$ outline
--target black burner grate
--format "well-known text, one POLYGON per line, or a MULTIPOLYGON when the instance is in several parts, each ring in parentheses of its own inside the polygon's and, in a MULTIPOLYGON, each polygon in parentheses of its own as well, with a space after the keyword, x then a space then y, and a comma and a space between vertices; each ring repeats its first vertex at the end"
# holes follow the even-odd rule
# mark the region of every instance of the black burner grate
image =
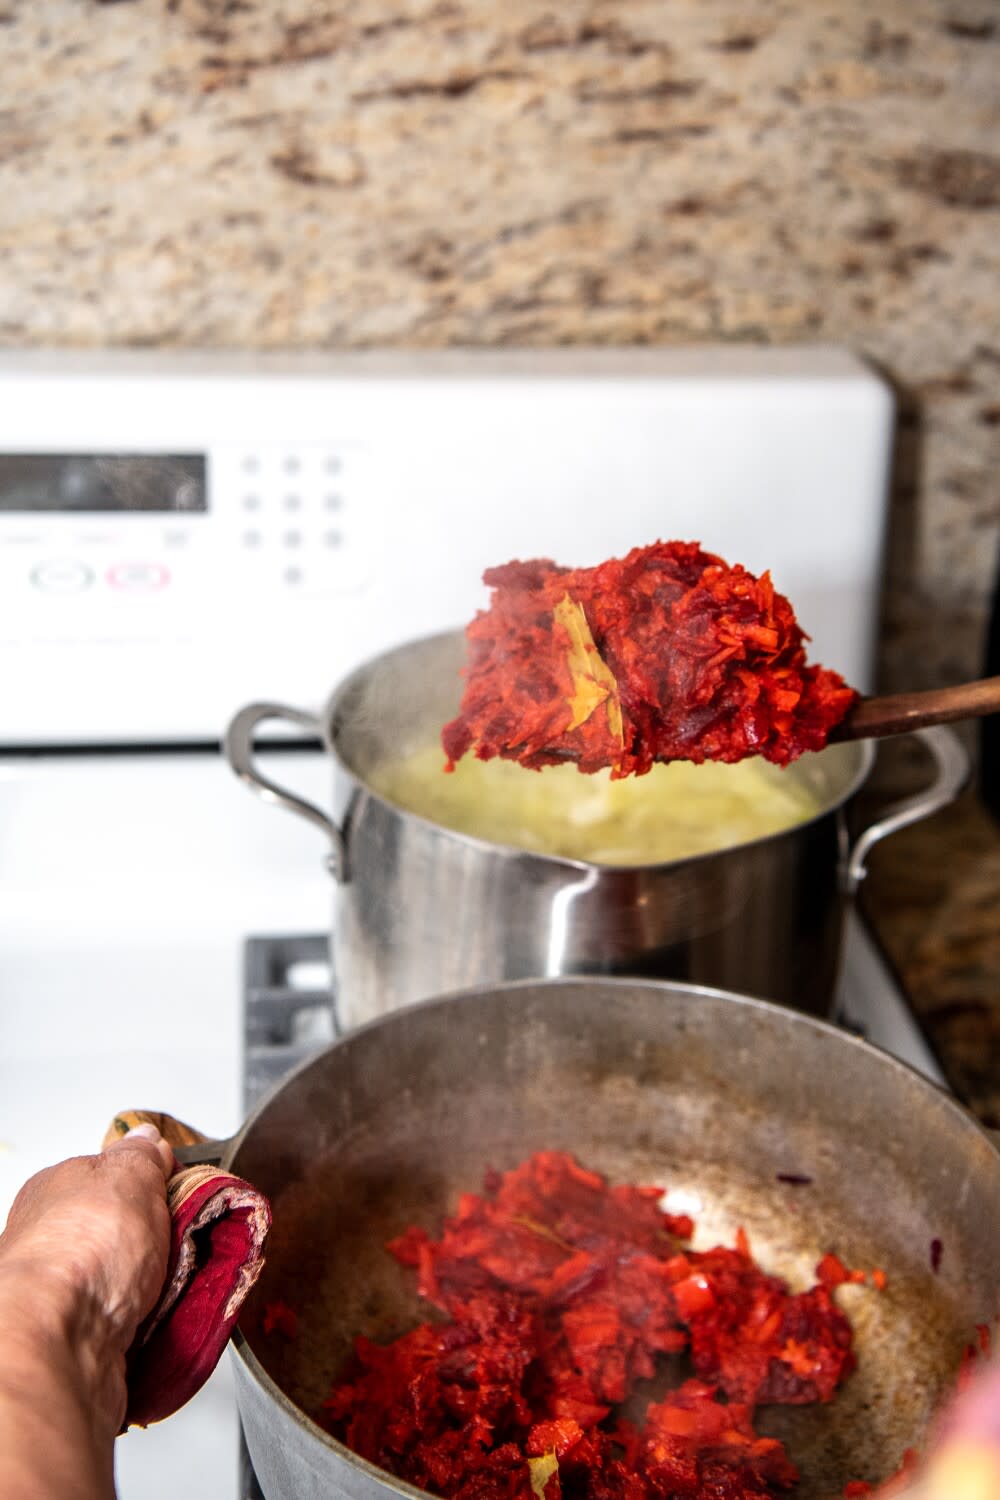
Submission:
POLYGON ((248 938, 244 947, 244 1104, 248 1112, 283 1077, 309 1055, 332 1041, 337 1031, 329 973, 329 951, 327 938, 311 934, 248 938), (300 975, 307 981, 303 986, 295 982, 300 975))

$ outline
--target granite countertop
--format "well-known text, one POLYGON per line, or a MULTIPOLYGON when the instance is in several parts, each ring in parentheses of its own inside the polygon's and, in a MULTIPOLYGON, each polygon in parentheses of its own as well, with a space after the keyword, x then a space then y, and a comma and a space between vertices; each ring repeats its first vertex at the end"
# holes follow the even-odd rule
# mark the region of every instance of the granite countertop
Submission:
POLYGON ((875 927, 954 1090, 988 1126, 1000 1127, 1000 825, 971 788, 953 806, 887 839, 873 851, 861 899, 862 908, 875 927))

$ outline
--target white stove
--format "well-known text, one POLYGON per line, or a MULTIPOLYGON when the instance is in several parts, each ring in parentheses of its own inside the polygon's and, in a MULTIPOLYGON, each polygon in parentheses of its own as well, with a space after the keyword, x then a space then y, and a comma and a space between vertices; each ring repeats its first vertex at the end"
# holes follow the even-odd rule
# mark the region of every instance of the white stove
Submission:
MULTIPOLYGON (((814 638, 814 656, 864 688, 871 686, 893 409, 885 383, 851 354, 833 349, 710 349, 320 357, 4 354, 0 364, 0 1212, 30 1173, 64 1156, 95 1149, 111 1114, 128 1105, 164 1108, 215 1135, 229 1135, 243 1118, 243 952, 248 934, 324 932, 332 890, 314 831, 250 798, 224 765, 217 746, 230 713, 248 698, 274 696, 314 707, 354 665, 399 640, 462 623, 483 602, 482 567, 513 556, 549 555, 581 565, 658 538, 685 537, 773 576, 814 638)), ((237 1427, 226 1362, 204 1391, 172 1420, 119 1442, 118 1473, 122 1500, 226 1500, 237 1492, 237 1427)), ((863 932, 852 931, 844 974, 849 1015, 932 1071, 895 992, 863 932), (860 1012, 877 995, 877 1015, 860 1012)), ((274 778, 323 803, 329 770, 315 749, 286 747, 266 752, 274 778)))

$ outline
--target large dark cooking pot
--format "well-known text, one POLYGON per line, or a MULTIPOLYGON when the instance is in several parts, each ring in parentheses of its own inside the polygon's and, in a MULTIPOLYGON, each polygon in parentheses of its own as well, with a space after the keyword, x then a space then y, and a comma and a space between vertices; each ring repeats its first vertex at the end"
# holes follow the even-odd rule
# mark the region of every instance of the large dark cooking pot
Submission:
POLYGON ((359 1332, 384 1340, 427 1315, 413 1297, 412 1280, 382 1248, 411 1221, 435 1228, 461 1190, 479 1188, 485 1165, 508 1168, 536 1148, 563 1148, 618 1180, 662 1184, 696 1205, 698 1247, 731 1240, 742 1224, 763 1267, 809 1285, 820 1254, 833 1249, 850 1265, 885 1268, 889 1288, 847 1287, 837 1294, 855 1327, 858 1367, 828 1406, 769 1409, 762 1425, 785 1440, 803 1477, 798 1500, 840 1495, 847 1479, 882 1480, 922 1437, 930 1416, 951 1385, 975 1324, 992 1324, 1000 1309, 1000 1155, 970 1115, 922 1077, 869 1045, 814 1019, 762 1002, 677 984, 591 978, 496 987, 407 1007, 347 1036, 299 1068, 262 1104, 223 1154, 223 1164, 261 1187, 273 1199, 274 1225, 262 1277, 244 1310, 235 1350, 237 1396, 253 1462, 268 1500, 384 1500, 421 1493, 356 1457, 312 1421, 359 1332), (262 1309, 279 1298, 300 1314, 294 1340, 262 1332, 262 1309), (791 1187, 778 1174, 810 1178, 791 1187))
POLYGON ((226 752, 233 768, 256 792, 309 818, 329 835, 329 867, 335 879, 332 958, 340 1024, 347 1028, 414 1000, 479 984, 578 973, 645 975, 689 980, 757 994, 822 1015, 829 1007, 836 971, 845 899, 863 875, 866 852, 884 835, 943 806, 955 796, 967 774, 967 761, 958 739, 946 728, 920 731, 936 760, 934 785, 869 828, 851 845, 844 810, 872 768, 873 748, 865 742, 831 746, 819 755, 805 756, 784 774, 809 786, 821 809, 811 820, 783 833, 689 859, 623 869, 529 852, 469 837, 397 808, 371 789, 370 776, 384 762, 437 742, 442 724, 457 712, 465 641, 459 632, 408 643, 357 669, 334 694, 320 717, 268 702, 241 709, 226 734, 226 752), (252 761, 254 727, 270 718, 285 718, 320 735, 333 760, 333 816, 268 781, 252 761))

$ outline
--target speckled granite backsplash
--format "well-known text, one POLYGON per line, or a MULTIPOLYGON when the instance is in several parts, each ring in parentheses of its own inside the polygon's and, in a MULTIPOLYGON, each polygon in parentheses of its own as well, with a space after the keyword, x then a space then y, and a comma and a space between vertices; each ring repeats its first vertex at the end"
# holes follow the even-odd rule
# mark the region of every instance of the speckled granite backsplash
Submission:
POLYGON ((0 0, 0 344, 335 346, 402 344, 826 340, 850 344, 882 363, 902 388, 903 406, 883 662, 886 684, 916 686, 978 672, 985 603, 996 556, 1000 459, 1000 13, 995 0, 852 0, 804 5, 780 0, 561 0, 104 0, 0 0))

